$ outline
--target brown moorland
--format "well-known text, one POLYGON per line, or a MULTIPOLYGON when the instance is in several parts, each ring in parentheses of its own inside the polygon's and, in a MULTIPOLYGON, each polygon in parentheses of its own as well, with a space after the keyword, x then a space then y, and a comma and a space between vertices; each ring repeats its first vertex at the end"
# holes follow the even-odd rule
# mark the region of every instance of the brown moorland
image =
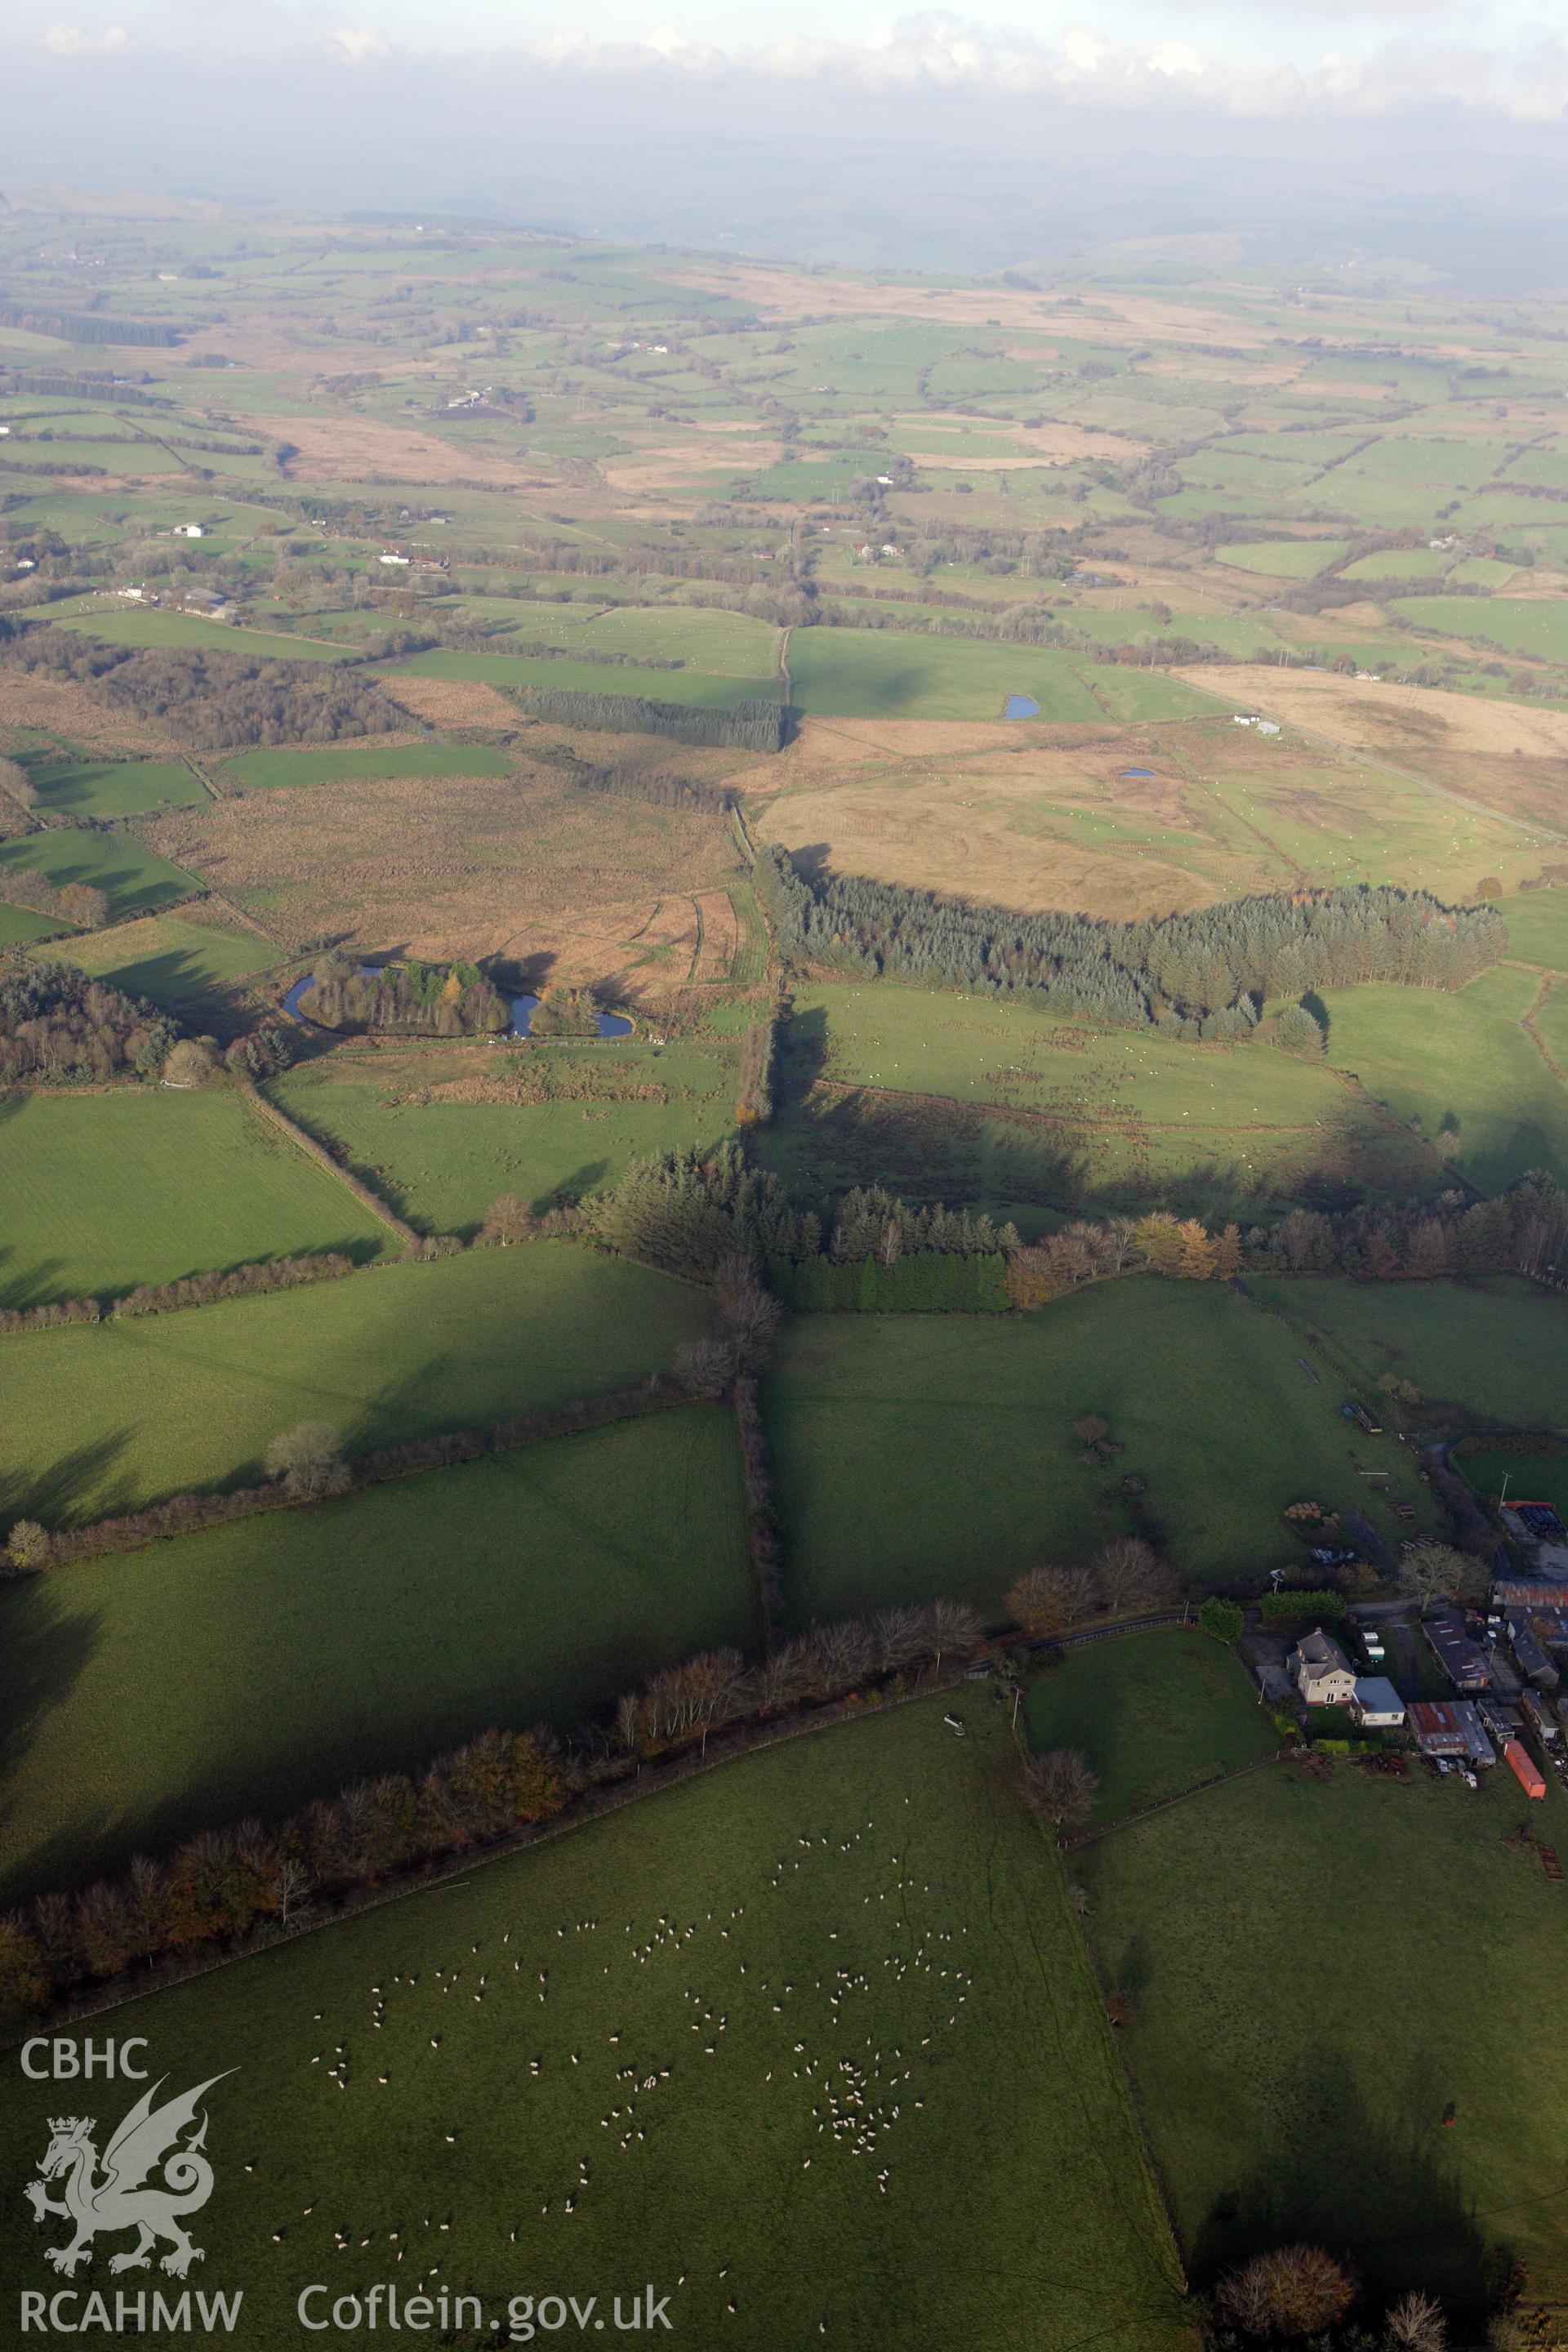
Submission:
POLYGON ((146 828, 153 844, 264 917, 279 935, 297 940, 342 930, 361 949, 397 947, 426 957, 540 956, 571 978, 602 979, 651 961, 650 982, 686 982, 698 942, 693 893, 721 884, 739 864, 727 820, 575 790, 557 775, 529 765, 511 777, 330 783, 298 792, 258 793, 205 812, 174 812, 146 828))

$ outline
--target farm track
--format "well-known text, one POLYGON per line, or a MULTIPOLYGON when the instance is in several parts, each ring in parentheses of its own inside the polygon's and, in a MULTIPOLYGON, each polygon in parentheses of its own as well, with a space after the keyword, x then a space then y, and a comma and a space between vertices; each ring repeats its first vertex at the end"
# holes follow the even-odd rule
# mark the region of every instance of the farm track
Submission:
POLYGON ((1541 822, 1515 818, 1489 804, 1460 794, 1426 776, 1296 720, 1277 720, 1285 730, 1342 754, 1347 752, 1368 767, 1376 769, 1452 805, 1539 840, 1543 836, 1561 845, 1568 845, 1568 835, 1541 822))
POLYGON ((1551 971, 1541 967, 1526 966, 1539 974, 1537 992, 1530 1005, 1520 1017, 1519 1025, 1532 1043, 1545 1066, 1559 1082, 1568 1086, 1568 1074, 1548 1047, 1536 1024, 1536 1017, 1552 994, 1558 975, 1551 971))

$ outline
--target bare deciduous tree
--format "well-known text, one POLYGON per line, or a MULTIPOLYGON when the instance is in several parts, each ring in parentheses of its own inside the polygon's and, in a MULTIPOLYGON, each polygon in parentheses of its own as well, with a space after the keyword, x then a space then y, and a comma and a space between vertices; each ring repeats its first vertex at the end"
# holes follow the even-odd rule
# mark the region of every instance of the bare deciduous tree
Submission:
POLYGON ((1456 1600, 1477 1575, 1478 1563, 1453 1547, 1436 1540, 1422 1540, 1400 1557, 1397 1578, 1403 1589, 1417 1596, 1425 1606, 1438 1599, 1456 1600))
POLYGON ((1099 1786, 1098 1779, 1079 1749, 1062 1748, 1044 1751, 1029 1758, 1023 1768, 1023 1786, 1026 1801, 1057 1828, 1079 1828, 1088 1821, 1099 1786))
POLYGON ((271 1475, 281 1479, 290 1497, 300 1500, 317 1500, 346 1491, 352 1475, 342 1458, 340 1434, 329 1423, 303 1422, 275 1438, 267 1451, 267 1466, 271 1475))
POLYGON ((720 1339, 701 1339, 683 1344, 676 1352, 673 1365, 677 1381, 693 1395, 717 1397, 728 1387, 737 1367, 733 1347, 720 1339))
POLYGON ((1093 1567, 1101 1608, 1110 1615, 1161 1606, 1172 1598, 1174 1584, 1169 1570, 1150 1544, 1139 1537, 1121 1537, 1104 1547, 1093 1567))
POLYGON ((1393 2305, 1385 2316, 1384 2340, 1390 2352, 1446 2352, 1447 2332, 1442 2308, 1436 2299, 1418 2290, 1412 2290, 1393 2305))
POLYGON ((1353 2298, 1353 2283, 1348 2273, 1320 2247, 1299 2243, 1258 2256, 1220 2280, 1217 2300, 1222 2313, 1245 2333, 1256 2336, 1305 2336, 1336 2325, 1346 2314, 1353 2298))
POLYGON ((1095 1596, 1093 1577, 1084 1565, 1061 1566, 1043 1564, 1017 1578, 1006 1595, 1006 1606, 1012 1621, 1035 1638, 1044 1639, 1078 1622, 1092 1612, 1095 1596))

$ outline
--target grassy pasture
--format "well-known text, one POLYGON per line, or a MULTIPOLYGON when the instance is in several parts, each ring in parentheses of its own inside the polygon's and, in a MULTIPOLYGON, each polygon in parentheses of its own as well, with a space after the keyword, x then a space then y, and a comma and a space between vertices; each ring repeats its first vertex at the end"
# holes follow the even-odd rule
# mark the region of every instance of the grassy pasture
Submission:
POLYGON ((7 1444, 0 1478, 0 1514, 78 1522, 184 1491, 260 1475, 270 1439, 303 1420, 329 1421, 355 1452, 461 1428, 487 1427, 520 1412, 635 1384, 669 1366, 678 1347, 709 1330, 706 1293, 633 1264, 568 1244, 547 1244, 377 1269, 377 1279, 357 1277, 182 1313, 6 1339, 7 1444))
POLYGON ((1486 1499, 1508 1497, 1510 1505, 1522 1501, 1546 1501, 1562 1516, 1568 1513, 1568 1451, 1515 1454, 1482 1444, 1479 1451, 1460 1450, 1454 1458, 1477 1494, 1486 1499))
POLYGON ((1215 561, 1229 567, 1264 574, 1269 577, 1300 580, 1310 579, 1348 552, 1348 541, 1295 539, 1240 542, 1215 549, 1215 561))
POLYGON ((0 845, 0 865, 24 868, 41 874, 57 888, 73 883, 88 884, 105 891, 110 921, 168 906, 203 888, 195 877, 148 849, 133 836, 68 827, 33 835, 0 845))
POLYGON ((222 929, 174 914, 142 917, 96 933, 79 933, 50 950, 133 996, 142 997, 178 1013, 206 1007, 216 1014, 226 993, 270 968, 279 953, 254 933, 222 929))
POLYGON ((1099 1828, 1275 1751, 1279 1736, 1259 1706, 1251 1677, 1234 1654, 1195 1629, 1167 1628, 1064 1652, 1060 1665, 1029 1684, 1026 1704, 1027 1734, 1031 1748, 1074 1748, 1083 1753, 1100 1780, 1089 1824, 1099 1828))
POLYGON ((1436 1182, 1439 1163, 1414 1139, 1400 1134, 1331 1069, 1258 1047, 1195 1047, 1140 1032, 1099 1027, 1025 1005, 879 983, 803 987, 784 1036, 779 1116, 761 1148, 779 1171, 828 1185, 879 1181, 912 1196, 970 1200, 1036 1230, 1054 1213, 1162 1202, 1211 1216, 1259 1216, 1316 1176, 1405 1194, 1436 1182))
POLYGON ((58 618, 58 625, 110 644, 133 647, 221 649, 265 659, 301 659, 331 662, 349 657, 354 648, 303 640, 277 632, 215 621, 184 612, 117 606, 91 610, 72 609, 58 618))
POLYGON ((1448 1112, 1458 1119, 1457 1164, 1475 1183, 1494 1190, 1532 1169, 1547 1168, 1568 1177, 1568 1091, 1521 1024, 1537 993, 1537 975, 1515 966, 1501 964, 1452 994, 1377 986, 1329 992, 1328 1058, 1335 1066, 1354 1071, 1367 1091, 1432 1139, 1448 1112))
POLYGON ((706 709, 729 709, 743 698, 777 699, 781 686, 776 672, 752 676, 708 673, 693 668, 668 671, 583 661, 548 659, 442 648, 420 654, 393 666, 386 675, 478 680, 517 690, 527 688, 616 696, 706 709))
MULTIPOLYGON (((756 679, 776 667, 780 633, 776 626, 739 614, 673 605, 663 607, 619 606, 581 625, 565 636, 564 643, 581 644, 587 652, 603 651, 681 661, 698 672, 756 679)), ((531 614, 525 611, 519 623, 520 635, 536 635, 531 614)), ((650 670, 643 675, 671 684, 670 675, 650 670)))
POLYGON ((1095 722, 1105 715, 1068 656, 1055 651, 900 632, 818 627, 795 633, 789 651, 794 706, 808 714, 826 717, 999 719, 1008 694, 1027 694, 1039 702, 1041 720, 1095 722))
MULTIPOLYGON (((219 2183, 201 2223, 211 2281, 241 2285, 258 2342, 284 2341, 308 2282, 349 2294, 382 2278, 482 2293, 487 2321, 515 2294, 626 2294, 649 2279, 670 2296, 671 2341, 699 2352, 763 2340, 781 2351, 960 2341, 972 2352, 1063 2352, 1098 2336, 1126 2352, 1178 2352, 1191 2341, 1168 2242, 1051 1852, 1010 1795, 1006 1741, 990 1713, 966 1702, 971 1737, 953 1741, 934 1702, 846 1727, 755 1756, 518 1857, 146 2000, 135 2011, 156 2069, 184 2084, 237 2066, 210 2102, 219 2183), (827 2090, 858 2092, 870 2147, 820 2131, 827 2090), (954 2183, 984 2174, 984 2198, 955 2196, 954 2183), (343 2044, 342 2090, 324 2071, 343 2044)), ((12 2098, 5 2158, 18 2179, 43 2145, 45 2101, 12 2098)), ((31 2220, 18 2197, 3 2224, 37 2262, 31 2220)))
POLYGON ((1314 1384, 1296 1362, 1303 1340, 1289 1323, 1215 1285, 1168 1284, 1140 1276, 1075 1295, 1026 1318, 809 1316, 790 1329, 766 1394, 785 1546, 786 1607, 801 1622, 949 1593, 965 1595, 992 1615, 1013 1576, 1043 1559, 1080 1558, 1131 1524, 1121 1480, 1133 1474, 1148 1482, 1141 1507, 1185 1578, 1196 1582, 1260 1572, 1302 1557, 1282 1512, 1290 1501, 1314 1498, 1332 1508, 1368 1507, 1387 1541, 1396 1533, 1391 1502, 1408 1499, 1429 1526, 1433 1505, 1401 1448, 1360 1437, 1342 1418, 1332 1374, 1314 1384), (1071 1423, 1089 1412, 1105 1416, 1121 1450, 1106 1467, 1084 1462, 1071 1423), (1358 1470, 1368 1459, 1393 1475, 1371 1500, 1358 1470))
POLYGON ((218 772, 221 782, 243 791, 391 778, 500 776, 510 772, 510 760, 500 745, 431 741, 424 744, 389 746, 329 746, 295 750, 263 749, 244 752, 225 761, 218 772))
POLYGON ((68 928, 56 919, 41 915, 0 900, 0 949, 19 944, 27 945, 57 938, 68 928))
POLYGON ((1392 608, 1420 627, 1460 638, 1489 640, 1519 654, 1558 664, 1568 662, 1568 599, 1513 598, 1495 595, 1488 598, 1421 597, 1399 599, 1392 608))
POLYGON ((1322 1364, 1342 1375, 1348 1392, 1371 1391, 1380 1375, 1389 1372, 1414 1382, 1440 1423, 1470 1420, 1537 1427, 1558 1413, 1568 1387, 1568 1311, 1554 1295, 1508 1276, 1453 1283, 1352 1284, 1323 1277, 1247 1277, 1258 1303, 1281 1318, 1322 1364))
POLYGON ((7 1181, 0 1238, 0 1302, 12 1307, 121 1290, 275 1255, 334 1245, 374 1256, 387 1232, 342 1185, 259 1120, 231 1093, 187 1093, 126 1086, 95 1095, 15 1095, 0 1105, 7 1181))
POLYGON ((1417 2285, 1444 2298, 1463 2341, 1479 2339, 1486 2295, 1510 2252, 1528 2264, 1530 2299, 1560 2297, 1568 2287, 1561 2216, 1560 2152, 1568 2134, 1568 2095, 1550 2056, 1555 2017, 1568 1990, 1563 1888, 1548 1880, 1521 1830, 1563 1843, 1568 1816, 1554 1783, 1543 1806, 1531 1806, 1504 1767, 1484 1775, 1479 1793, 1416 1770, 1401 1782, 1368 1778, 1342 1764, 1325 1784, 1274 1769, 1213 1790, 1090 1846, 1073 1859, 1090 1896, 1089 1933, 1103 1981, 1136 1991, 1140 2013, 1120 2040, 1188 2263, 1198 2281, 1262 2247, 1301 2237, 1347 2253, 1377 2302, 1417 2285), (1499 2003, 1490 1991, 1500 1973, 1532 1997, 1499 2003))
POLYGON ((162 807, 200 805, 207 797, 199 781, 184 762, 146 761, 80 761, 38 759, 24 762, 39 794, 39 804, 47 814, 76 817, 118 817, 138 814, 162 807))
POLYGON ((296 1066, 268 1088, 283 1108, 315 1136, 345 1149, 351 1164, 420 1230, 472 1233, 492 1199, 509 1191, 539 1209, 558 1199, 577 1199, 616 1180, 631 1159, 718 1141, 732 1126, 734 1077, 730 1053, 705 1039, 655 1048, 627 1041, 611 1058, 591 1047, 483 1057, 484 1077, 503 1085, 515 1069, 531 1077, 542 1065, 563 1097, 540 1104, 439 1098, 443 1083, 460 1087, 477 1067, 472 1052, 439 1058, 428 1051, 393 1064, 390 1056, 329 1055, 296 1066), (652 1099, 585 1091, 609 1084, 653 1088, 652 1099), (574 1086, 585 1089, 582 1099, 570 1098, 574 1086), (408 1099, 428 1090, 434 1100, 408 1099))
POLYGON ((359 1774, 408 1767, 489 1725, 568 1724, 658 1667, 720 1642, 752 1643, 754 1613, 732 1417, 719 1407, 696 1406, 355 1494, 304 1513, 270 1515, 0 1590, 0 1673, 15 1732, 4 1774, 0 1871, 46 1882, 96 1874, 205 1825, 287 1810, 359 1774))

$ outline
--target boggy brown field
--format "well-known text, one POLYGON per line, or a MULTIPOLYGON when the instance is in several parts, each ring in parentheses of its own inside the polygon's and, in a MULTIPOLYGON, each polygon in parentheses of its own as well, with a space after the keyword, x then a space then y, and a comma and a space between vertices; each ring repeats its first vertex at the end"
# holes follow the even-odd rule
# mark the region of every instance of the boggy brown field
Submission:
POLYGON ((710 919, 722 930, 730 919, 721 884, 738 871, 738 855, 726 820, 575 789, 559 774, 523 762, 511 777, 350 782, 251 794, 208 810, 176 813, 147 828, 159 847, 251 910, 286 944, 336 931, 362 949, 397 947, 431 959, 505 955, 575 980, 640 974, 653 985, 682 985, 691 976, 699 933, 695 895, 719 891, 710 919))

